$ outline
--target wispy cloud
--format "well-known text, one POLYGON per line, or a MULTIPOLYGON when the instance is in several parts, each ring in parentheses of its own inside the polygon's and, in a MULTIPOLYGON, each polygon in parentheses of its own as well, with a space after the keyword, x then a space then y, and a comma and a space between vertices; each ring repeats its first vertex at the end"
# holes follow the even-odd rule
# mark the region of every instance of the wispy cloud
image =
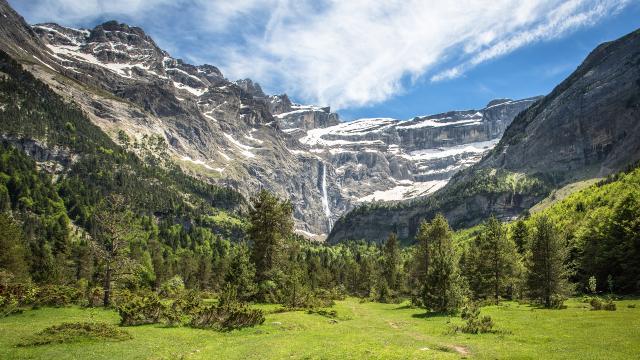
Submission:
POLYGON ((158 32, 170 43, 179 41, 185 32, 175 27, 188 25, 190 33, 206 34, 206 41, 197 48, 186 52, 190 58, 209 62, 221 67, 229 78, 250 77, 262 83, 266 89, 285 91, 304 101, 331 105, 335 108, 358 107, 383 101, 400 92, 409 84, 423 78, 436 82, 458 77, 480 64, 505 55, 527 45, 564 36, 575 29, 591 25, 599 20, 624 8, 632 0, 470 0, 448 1, 400 0, 236 0, 232 1, 184 0, 112 0, 108 2, 93 0, 33 0, 29 6, 35 19, 51 19, 70 24, 108 15, 121 15, 142 23, 152 15, 162 30, 158 32))

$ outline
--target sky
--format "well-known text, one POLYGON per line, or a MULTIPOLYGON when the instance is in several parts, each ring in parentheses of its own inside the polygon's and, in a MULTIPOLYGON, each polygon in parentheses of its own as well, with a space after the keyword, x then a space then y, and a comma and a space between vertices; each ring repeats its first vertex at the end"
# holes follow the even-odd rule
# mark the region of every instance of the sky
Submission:
POLYGON ((640 27, 640 1, 636 0, 431 0, 71 0, 9 0, 10 4, 30 23, 53 22, 76 28, 89 28, 112 19, 143 28, 159 45, 173 56, 194 64, 208 63, 219 67, 228 79, 250 78, 260 83, 267 94, 287 93, 294 101, 307 104, 330 105, 345 120, 367 117, 391 117, 401 119, 459 109, 479 109, 495 98, 520 98, 547 94, 576 68, 598 44, 618 38, 640 27))

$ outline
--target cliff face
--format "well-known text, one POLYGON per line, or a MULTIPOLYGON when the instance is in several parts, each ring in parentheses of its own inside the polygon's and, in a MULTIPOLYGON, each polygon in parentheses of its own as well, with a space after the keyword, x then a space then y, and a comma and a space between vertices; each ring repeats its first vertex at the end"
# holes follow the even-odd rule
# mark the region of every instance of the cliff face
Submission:
POLYGON ((548 95, 518 115, 508 127, 499 143, 479 162, 467 169, 456 174, 447 185, 427 199, 390 205, 366 206, 348 213, 337 222, 329 238, 331 242, 364 238, 381 241, 390 231, 397 231, 402 238, 412 239, 420 221, 441 212, 457 227, 473 225, 492 214, 505 218, 515 217, 542 199, 553 189, 573 181, 602 176, 618 171, 640 159, 640 30, 614 41, 600 45, 590 54, 579 68, 548 95))

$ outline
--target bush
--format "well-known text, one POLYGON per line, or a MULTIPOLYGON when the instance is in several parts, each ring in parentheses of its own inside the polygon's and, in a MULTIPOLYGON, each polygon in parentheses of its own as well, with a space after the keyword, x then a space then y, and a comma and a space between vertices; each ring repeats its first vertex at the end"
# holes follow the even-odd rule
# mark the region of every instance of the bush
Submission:
POLYGON ((463 309, 461 315, 461 319, 465 320, 465 324, 461 326, 457 326, 454 328, 454 332, 460 332, 470 334, 487 333, 492 332, 494 324, 490 316, 486 316, 480 317, 480 309, 476 303, 468 303, 463 309))
POLYGON ((77 289, 72 287, 61 285, 45 285, 38 290, 37 297, 35 303, 40 306, 48 306, 61 307, 77 303, 82 297, 82 293, 77 289))
POLYGON ((250 327, 264 323, 265 319, 264 314, 261 310, 255 309, 250 309, 246 304, 240 303, 237 299, 237 294, 235 289, 227 288, 222 295, 219 302, 214 305, 199 308, 193 315, 190 324, 191 327, 200 328, 209 328, 224 331, 228 331, 245 327, 250 327))
POLYGON ((336 310, 324 310, 326 309, 314 310, 312 309, 307 311, 308 314, 315 314, 320 315, 326 317, 333 318, 337 318, 338 315, 336 310))
POLYGON ((104 290, 102 288, 98 287, 94 287, 87 292, 87 306, 92 307, 97 307, 103 305, 104 294, 104 290))
POLYGON ((598 297, 593 297, 589 302, 591 306, 591 310, 601 310, 614 311, 617 309, 616 305, 611 298, 604 299, 604 300, 598 297))
POLYGON ((192 315, 199 310, 202 304, 202 301, 199 294, 195 291, 191 290, 178 298, 169 306, 164 307, 163 316, 168 325, 173 326, 180 324, 184 316, 192 315))
POLYGON ((12 283, 9 281, 0 281, 0 317, 4 317, 12 314, 21 312, 21 308, 30 304, 33 304, 37 296, 38 288, 30 283, 12 283))
POLYGON ((34 336, 24 342, 19 344, 19 346, 33 346, 50 344, 55 343, 66 343, 79 341, 88 339, 93 340, 100 340, 119 341, 131 339, 131 336, 125 331, 111 324, 105 323, 80 322, 76 323, 65 323, 47 328, 39 332, 34 336))
POLYGON ((184 292, 185 288, 184 281, 179 275, 175 275, 175 276, 163 283, 160 288, 160 294, 165 297, 173 298, 178 296, 184 292))
POLYGON ((124 326, 133 326, 138 325, 158 323, 165 312, 165 307, 161 302, 157 294, 150 292, 149 292, 138 295, 131 295, 125 300, 118 304, 117 308, 121 318, 120 324, 124 326))

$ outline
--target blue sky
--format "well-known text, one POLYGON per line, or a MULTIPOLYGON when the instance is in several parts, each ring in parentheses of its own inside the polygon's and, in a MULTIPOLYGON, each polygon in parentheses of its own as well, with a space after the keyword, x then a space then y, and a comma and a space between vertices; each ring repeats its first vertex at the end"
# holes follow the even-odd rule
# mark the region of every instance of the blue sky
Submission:
POLYGON ((236 0, 232 1, 182 0, 8 0, 30 23, 57 22, 66 26, 90 28, 104 21, 114 19, 141 27, 174 56, 195 64, 208 63, 218 66, 229 79, 249 77, 261 83, 266 91, 272 93, 287 92, 295 101, 334 106, 345 120, 364 117, 392 117, 402 119, 456 109, 480 108, 493 98, 519 98, 546 94, 576 68, 591 50, 602 42, 615 39, 640 27, 640 2, 633 0, 494 0, 490 1, 360 0, 236 0))

